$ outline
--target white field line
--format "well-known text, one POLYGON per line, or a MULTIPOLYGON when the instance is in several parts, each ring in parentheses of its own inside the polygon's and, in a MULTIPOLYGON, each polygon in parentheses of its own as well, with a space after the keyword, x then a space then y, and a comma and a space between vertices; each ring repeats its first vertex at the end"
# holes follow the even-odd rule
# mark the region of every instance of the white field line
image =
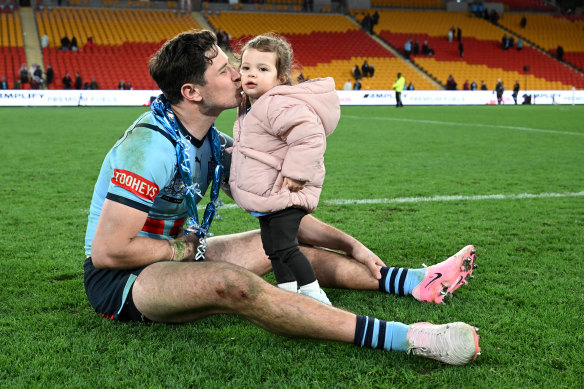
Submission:
MULTIPOLYGON (((580 197, 584 196, 584 191, 579 192, 557 193, 548 193, 532 194, 528 193, 518 194, 501 194, 485 195, 465 196, 461 195, 447 196, 418 197, 400 198, 357 199, 343 199, 323 200, 322 203, 328 205, 344 205, 353 204, 357 205, 366 204, 395 204, 410 203, 433 202, 460 201, 500 200, 534 199, 549 198, 580 197)), ((237 208, 237 204, 227 204, 220 207, 220 210, 227 209, 233 209, 237 208)), ((204 209, 202 206, 198 209, 204 209)))
MULTIPOLYGON (((557 131, 545 129, 540 129, 525 127, 511 126, 497 125, 491 124, 471 123, 449 122, 426 120, 384 117, 367 117, 367 119, 380 120, 409 122, 422 123, 436 125, 461 126, 468 127, 485 127, 505 129, 534 132, 578 136, 584 136, 584 133, 571 132, 565 131, 557 131)), ((342 118, 345 118, 363 120, 364 118, 360 116, 342 115, 342 118)))

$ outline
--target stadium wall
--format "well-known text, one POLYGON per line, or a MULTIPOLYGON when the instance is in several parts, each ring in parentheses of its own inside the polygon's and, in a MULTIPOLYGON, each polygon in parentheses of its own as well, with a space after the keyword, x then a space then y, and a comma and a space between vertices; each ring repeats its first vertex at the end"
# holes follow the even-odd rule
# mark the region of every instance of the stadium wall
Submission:
MULTIPOLYGON (((148 106, 152 98, 158 95, 161 91, 155 90, 133 90, 127 91, 105 90, 4 90, 0 92, 0 107, 17 106, 148 106)), ((488 105, 497 104, 496 95, 491 91, 423 91, 403 91, 402 96, 403 105, 488 105)), ((528 91, 520 91, 517 104, 523 104, 530 100, 531 104, 541 105, 554 104, 584 104, 584 90, 560 91, 530 90, 528 91)), ((363 90, 359 91, 337 91, 342 105, 395 105, 395 92, 387 90, 363 90)), ((506 91, 503 96, 503 103, 508 104, 514 104, 511 91, 506 91)))

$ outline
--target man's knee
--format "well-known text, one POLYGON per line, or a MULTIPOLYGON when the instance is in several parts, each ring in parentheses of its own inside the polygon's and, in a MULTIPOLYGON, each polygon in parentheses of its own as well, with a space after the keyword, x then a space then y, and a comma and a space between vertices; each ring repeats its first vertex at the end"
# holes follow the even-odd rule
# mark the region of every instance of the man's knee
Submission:
POLYGON ((213 290, 220 299, 225 299, 225 302, 231 305, 246 304, 254 301, 258 296, 260 292, 262 279, 245 269, 231 264, 224 263, 220 265, 215 277, 213 290))

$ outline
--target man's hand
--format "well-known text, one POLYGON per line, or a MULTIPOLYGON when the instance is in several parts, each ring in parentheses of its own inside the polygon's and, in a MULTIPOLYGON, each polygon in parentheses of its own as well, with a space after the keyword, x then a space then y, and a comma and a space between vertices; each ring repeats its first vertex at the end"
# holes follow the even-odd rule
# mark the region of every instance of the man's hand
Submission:
POLYGON ((296 192, 304 188, 305 182, 306 181, 301 181, 295 180, 291 178, 285 177, 283 182, 283 186, 287 186, 290 191, 292 192, 296 192))
POLYGON ((352 257, 359 262, 367 266, 372 274, 377 280, 381 279, 380 267, 386 266, 380 258, 361 243, 360 242, 356 242, 353 247, 353 249, 349 252, 346 253, 352 257))

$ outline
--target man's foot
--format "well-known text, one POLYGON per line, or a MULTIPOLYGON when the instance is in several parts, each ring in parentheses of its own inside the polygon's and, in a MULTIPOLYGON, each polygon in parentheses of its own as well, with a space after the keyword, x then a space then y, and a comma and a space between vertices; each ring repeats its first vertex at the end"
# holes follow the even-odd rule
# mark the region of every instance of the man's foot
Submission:
POLYGON ((479 342, 480 338, 477 334, 478 329, 462 322, 458 322, 440 325, 436 325, 422 322, 411 325, 407 332, 408 354, 411 354, 437 360, 452 365, 464 365, 473 361, 480 353, 479 342))
POLYGON ((472 272, 477 267, 476 263, 476 251, 473 245, 468 245, 462 249, 456 254, 448 259, 440 263, 427 268, 426 274, 423 281, 413 289, 412 293, 413 297, 420 301, 443 303, 445 297, 452 297, 452 293, 461 286, 467 284, 469 280, 473 278, 472 272))
POLYGON ((317 300, 323 303, 329 305, 333 306, 332 305, 325 292, 321 289, 320 288, 319 292, 315 292, 306 290, 299 290, 298 293, 302 294, 317 300))

